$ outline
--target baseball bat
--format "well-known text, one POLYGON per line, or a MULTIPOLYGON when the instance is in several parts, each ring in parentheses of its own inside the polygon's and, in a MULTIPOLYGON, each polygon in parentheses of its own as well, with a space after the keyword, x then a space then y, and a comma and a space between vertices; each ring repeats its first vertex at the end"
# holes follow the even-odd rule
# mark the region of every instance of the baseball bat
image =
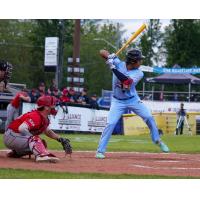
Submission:
POLYGON ((114 54, 119 55, 121 52, 122 51, 126 48, 127 48, 130 43, 142 32, 145 31, 143 30, 147 28, 146 24, 143 24, 129 39, 128 38, 127 42, 114 54))

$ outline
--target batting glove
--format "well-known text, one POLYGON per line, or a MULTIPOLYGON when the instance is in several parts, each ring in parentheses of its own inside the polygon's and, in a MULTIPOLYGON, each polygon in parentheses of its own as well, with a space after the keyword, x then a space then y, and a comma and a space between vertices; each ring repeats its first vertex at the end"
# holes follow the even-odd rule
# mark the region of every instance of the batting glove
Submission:
POLYGON ((117 57, 115 53, 113 53, 109 55, 108 58, 109 59, 115 59, 117 57))
POLYGON ((114 59, 108 59, 106 62, 106 63, 109 67, 111 70, 116 68, 114 64, 112 63, 114 63, 114 59))

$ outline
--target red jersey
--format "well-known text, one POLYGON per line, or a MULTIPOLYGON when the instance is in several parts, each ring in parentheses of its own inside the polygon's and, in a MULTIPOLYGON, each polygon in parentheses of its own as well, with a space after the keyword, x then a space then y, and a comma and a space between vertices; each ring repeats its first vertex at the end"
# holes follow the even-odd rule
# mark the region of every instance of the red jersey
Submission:
POLYGON ((21 99, 20 96, 21 95, 26 96, 27 98, 28 94, 27 93, 22 91, 22 92, 17 93, 15 97, 11 102, 11 105, 16 108, 19 108, 21 99))
POLYGON ((70 98, 67 96, 61 96, 60 99, 61 102, 70 102, 70 98))
POLYGON ((28 128, 31 134, 36 135, 38 135, 45 131, 46 129, 49 125, 49 119, 47 119, 43 116, 41 115, 39 111, 35 110, 32 111, 27 113, 26 113, 20 116, 12 122, 10 124, 8 127, 8 128, 13 130, 14 132, 19 133, 19 129, 18 129, 21 124, 25 122, 28 126, 28 128))

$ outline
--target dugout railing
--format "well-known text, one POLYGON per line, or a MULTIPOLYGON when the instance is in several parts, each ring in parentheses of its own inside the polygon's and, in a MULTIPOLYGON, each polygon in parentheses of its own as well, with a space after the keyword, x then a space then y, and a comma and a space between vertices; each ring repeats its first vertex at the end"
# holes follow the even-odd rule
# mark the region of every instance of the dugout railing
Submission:
POLYGON ((195 102, 199 102, 200 100, 200 92, 191 92, 190 94, 187 92, 173 91, 162 91, 158 90, 153 91, 147 90, 149 91, 138 91, 138 93, 141 99, 144 100, 150 100, 155 101, 153 100, 162 101, 180 101, 195 102))

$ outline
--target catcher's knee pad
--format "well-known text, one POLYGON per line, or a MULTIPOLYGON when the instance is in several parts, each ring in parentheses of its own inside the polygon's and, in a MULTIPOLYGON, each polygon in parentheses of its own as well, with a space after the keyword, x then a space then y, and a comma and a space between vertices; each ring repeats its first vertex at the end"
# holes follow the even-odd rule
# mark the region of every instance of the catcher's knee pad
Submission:
POLYGON ((32 153, 36 156, 45 156, 49 154, 45 146, 46 145, 46 141, 44 144, 44 142, 40 137, 36 135, 37 136, 34 136, 30 137, 29 142, 29 147, 32 153))
POLYGON ((47 149, 47 142, 43 139, 41 139, 42 142, 45 148, 47 149))

